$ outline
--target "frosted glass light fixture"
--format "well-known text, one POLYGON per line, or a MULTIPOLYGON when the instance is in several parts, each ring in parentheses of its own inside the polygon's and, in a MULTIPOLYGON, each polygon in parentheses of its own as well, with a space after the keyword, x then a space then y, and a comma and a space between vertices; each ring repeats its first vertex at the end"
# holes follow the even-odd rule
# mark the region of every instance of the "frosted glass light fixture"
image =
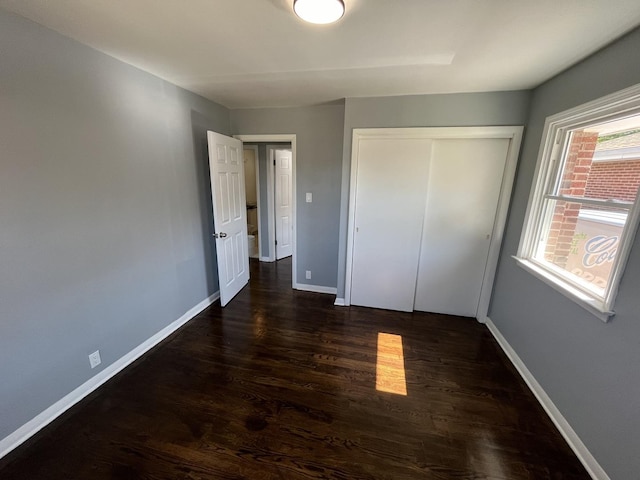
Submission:
POLYGON ((332 23, 338 20, 344 15, 345 7, 343 0, 294 0, 293 5, 294 12, 302 19, 308 22, 316 24, 327 24, 332 23))

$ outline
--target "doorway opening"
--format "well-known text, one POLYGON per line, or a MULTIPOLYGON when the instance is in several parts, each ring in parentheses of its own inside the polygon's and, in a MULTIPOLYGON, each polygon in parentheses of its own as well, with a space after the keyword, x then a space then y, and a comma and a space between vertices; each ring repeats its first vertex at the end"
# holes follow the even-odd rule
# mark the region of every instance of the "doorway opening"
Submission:
POLYGON ((235 135, 243 144, 245 163, 245 182, 255 184, 255 204, 251 193, 247 187, 247 220, 249 248, 249 255, 264 262, 271 262, 284 258, 291 257, 292 269, 292 288, 297 288, 296 261, 296 135, 291 133, 281 135, 235 135), (253 241, 256 249, 251 249, 253 241))
POLYGON ((259 207, 259 194, 260 186, 259 179, 257 175, 259 166, 259 151, 257 145, 243 145, 244 174, 247 221, 248 247, 249 258, 259 258, 260 245, 259 224, 260 213, 258 209, 259 207))

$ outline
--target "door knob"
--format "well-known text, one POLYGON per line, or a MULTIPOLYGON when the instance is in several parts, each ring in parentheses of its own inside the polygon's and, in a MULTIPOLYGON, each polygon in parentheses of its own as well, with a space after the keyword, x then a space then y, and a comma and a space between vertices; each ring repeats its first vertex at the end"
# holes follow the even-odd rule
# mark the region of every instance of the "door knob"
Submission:
POLYGON ((227 234, 223 232, 219 233, 214 233, 213 236, 215 238, 223 238, 227 237, 227 234))

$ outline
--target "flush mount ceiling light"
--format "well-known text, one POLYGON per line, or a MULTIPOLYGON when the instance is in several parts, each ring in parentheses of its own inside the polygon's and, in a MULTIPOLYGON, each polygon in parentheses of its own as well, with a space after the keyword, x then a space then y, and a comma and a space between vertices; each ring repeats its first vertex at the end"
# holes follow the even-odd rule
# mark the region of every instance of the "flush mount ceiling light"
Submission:
POLYGON ((344 15, 345 9, 343 0, 294 0, 293 5, 294 12, 302 19, 308 22, 316 24, 325 24, 332 23, 338 20, 344 15))

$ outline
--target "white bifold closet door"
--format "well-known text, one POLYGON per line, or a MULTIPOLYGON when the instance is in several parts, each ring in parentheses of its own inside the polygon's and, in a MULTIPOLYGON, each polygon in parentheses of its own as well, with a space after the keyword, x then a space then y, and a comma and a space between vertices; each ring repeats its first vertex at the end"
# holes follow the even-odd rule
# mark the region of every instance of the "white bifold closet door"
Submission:
POLYGON ((416 310, 476 317, 510 142, 504 138, 468 139, 372 138, 359 141, 354 218, 350 304, 404 311, 416 310))

